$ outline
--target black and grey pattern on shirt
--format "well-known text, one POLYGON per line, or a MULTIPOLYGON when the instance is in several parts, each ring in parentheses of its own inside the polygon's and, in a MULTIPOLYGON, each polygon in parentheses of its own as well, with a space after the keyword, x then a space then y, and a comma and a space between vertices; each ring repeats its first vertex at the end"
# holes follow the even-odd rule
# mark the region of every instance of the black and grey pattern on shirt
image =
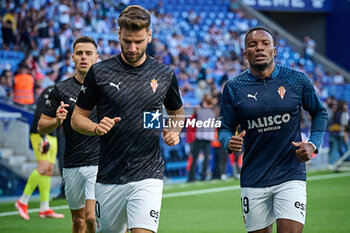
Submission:
MULTIPOLYGON (((36 109, 34 115, 32 124, 30 129, 30 133, 38 133, 37 129, 38 123, 39 120, 45 106, 46 101, 48 98, 51 91, 53 90, 54 86, 49 86, 41 93, 36 102, 36 109)), ((55 136, 56 136, 56 130, 55 130, 48 135, 55 136)))
MULTIPOLYGON (((83 135, 73 130, 70 123, 76 100, 77 100, 82 84, 77 81, 75 77, 71 77, 55 85, 54 89, 50 94, 48 100, 45 105, 43 113, 51 117, 56 117, 56 111, 62 100, 65 104, 69 104, 67 118, 63 122, 63 126, 66 140, 64 160, 64 167, 67 168, 85 166, 93 166, 98 164, 98 162, 100 147, 99 140, 97 136, 89 136, 83 135)), ((95 110, 90 115, 90 120, 97 122, 97 115, 95 110)))
POLYGON ((132 67, 123 62, 120 55, 94 65, 87 74, 84 84, 85 94, 82 90, 77 102, 78 106, 84 109, 91 109, 96 103, 99 121, 105 116, 112 118, 117 117, 121 117, 121 121, 116 124, 109 133, 101 137, 101 156, 99 164, 99 170, 97 181, 101 183, 112 183, 119 184, 142 180, 148 178, 162 178, 164 169, 164 161, 160 153, 159 142, 160 130, 155 130, 143 129, 143 112, 162 110, 163 103, 168 110, 176 110, 182 106, 181 98, 178 89, 176 78, 173 71, 168 67, 159 63, 149 56, 140 67, 132 67))

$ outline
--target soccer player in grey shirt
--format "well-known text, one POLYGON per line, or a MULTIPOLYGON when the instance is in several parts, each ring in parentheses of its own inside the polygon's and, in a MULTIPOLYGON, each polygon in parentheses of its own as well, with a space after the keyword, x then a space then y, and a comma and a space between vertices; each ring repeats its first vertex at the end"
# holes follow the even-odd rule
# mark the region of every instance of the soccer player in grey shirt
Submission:
MULTIPOLYGON (((163 184, 164 160, 160 152, 159 139, 161 128, 151 129, 144 128, 143 120, 146 113, 152 113, 152 123, 160 121, 163 104, 172 121, 178 122, 184 116, 184 112, 176 78, 173 70, 169 67, 160 63, 145 53, 147 45, 152 39, 152 30, 150 30, 151 18, 149 12, 139 6, 129 6, 120 15, 118 19, 119 29, 118 34, 122 50, 121 54, 119 54, 92 66, 87 75, 80 93, 73 115, 71 124, 74 129, 83 134, 90 135, 99 135, 101 142, 101 150, 96 188, 96 215, 99 229, 103 232, 117 232, 124 233, 128 227, 132 233, 151 232, 157 232, 161 206, 163 184), (95 123, 88 119, 90 112, 97 105, 99 124, 95 123)), ((166 144, 172 146, 178 144, 181 127, 175 127, 168 130, 163 130, 163 137, 166 144)))

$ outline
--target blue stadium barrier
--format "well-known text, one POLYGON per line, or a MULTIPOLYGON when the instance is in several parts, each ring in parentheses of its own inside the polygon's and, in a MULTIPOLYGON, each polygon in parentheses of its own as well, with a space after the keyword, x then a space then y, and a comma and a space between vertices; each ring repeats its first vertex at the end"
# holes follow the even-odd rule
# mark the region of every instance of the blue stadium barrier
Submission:
POLYGON ((27 123, 30 125, 32 124, 34 116, 34 110, 30 109, 29 109, 26 107, 14 104, 15 103, 10 103, 6 101, 0 99, 0 110, 11 112, 19 113, 23 116, 17 120, 19 120, 27 123))
POLYGON ((165 168, 167 171, 176 170, 182 169, 186 169, 187 163, 187 161, 180 161, 178 162, 167 162, 165 168))

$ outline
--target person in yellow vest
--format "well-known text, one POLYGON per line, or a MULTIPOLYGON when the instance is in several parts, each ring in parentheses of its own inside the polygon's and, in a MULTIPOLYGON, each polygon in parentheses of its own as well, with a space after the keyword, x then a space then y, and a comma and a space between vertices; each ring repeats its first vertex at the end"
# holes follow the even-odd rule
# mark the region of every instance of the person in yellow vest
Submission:
POLYGON ((26 105, 30 105, 34 104, 34 78, 29 73, 29 69, 25 66, 21 66, 19 69, 18 73, 14 78, 14 82, 13 91, 14 89, 13 97, 13 101, 20 104, 26 105))

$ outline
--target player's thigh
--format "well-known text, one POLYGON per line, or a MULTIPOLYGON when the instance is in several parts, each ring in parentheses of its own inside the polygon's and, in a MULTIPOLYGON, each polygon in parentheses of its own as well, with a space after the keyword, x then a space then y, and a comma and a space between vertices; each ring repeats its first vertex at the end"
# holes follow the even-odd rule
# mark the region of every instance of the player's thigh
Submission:
POLYGON ((52 164, 55 164, 57 156, 57 137, 51 136, 52 135, 48 135, 46 136, 50 144, 50 148, 48 152, 47 153, 47 157, 48 161, 52 164))
POLYGON ((50 144, 50 148, 48 152, 44 154, 41 153, 41 149, 42 137, 39 135, 41 134, 33 133, 31 135, 30 133, 30 138, 34 154, 37 161, 48 161, 53 164, 55 163, 57 155, 57 138, 49 135, 47 135, 47 138, 50 144))
POLYGON ((51 164, 48 162, 50 161, 44 160, 40 160, 38 161, 37 162, 37 170, 40 175, 48 175, 49 170, 50 172, 51 164))
POLYGON ((44 160, 39 160, 41 161, 38 161, 37 171, 38 171, 40 175, 51 176, 52 176, 54 167, 54 164, 53 164, 48 161, 44 160))
POLYGON ((285 219, 277 219, 277 233, 302 233, 304 225, 299 222, 293 221, 295 220, 285 219))
POLYGON ((268 227, 275 222, 275 217, 273 209, 273 197, 271 192, 269 188, 251 188, 241 187, 241 203, 243 215, 245 226, 248 232, 252 232, 263 229, 268 227))
POLYGON ((30 139, 32 146, 35 157, 37 161, 41 161, 42 160, 47 161, 47 157, 46 154, 42 154, 40 149, 41 143, 42 138, 41 138, 40 134, 35 133, 31 133, 30 135, 30 139))
POLYGON ((131 233, 153 233, 153 231, 147 229, 139 228, 133 228, 135 229, 131 229, 131 233))
POLYGON ((157 231, 159 224, 163 186, 163 181, 159 179, 145 179, 145 180, 130 183, 131 187, 127 197, 128 201, 127 205, 127 209, 128 223, 129 229, 143 229, 155 232, 157 231))
POLYGON ((122 185, 106 184, 96 183, 95 194, 96 192, 96 206, 95 210, 96 216, 96 224, 97 232, 110 233, 125 233, 127 226, 127 218, 126 205, 127 201, 126 196, 127 185, 122 185))
POLYGON ((97 174, 98 170, 98 166, 85 166, 87 167, 82 167, 81 166, 80 171, 83 175, 85 180, 85 193, 84 191, 85 196, 85 200, 95 200, 95 187, 97 174))
POLYGON ((274 204, 276 219, 287 219, 295 221, 298 226, 297 222, 298 223, 305 224, 307 195, 306 192, 306 181, 295 180, 289 181, 273 187, 274 197, 274 204))
POLYGON ((73 210, 77 210, 83 208, 85 204, 85 179, 83 175, 80 171, 80 167, 76 167, 74 168, 63 168, 62 175, 64 181, 65 187, 65 192, 67 199, 68 204, 70 209, 73 210))

